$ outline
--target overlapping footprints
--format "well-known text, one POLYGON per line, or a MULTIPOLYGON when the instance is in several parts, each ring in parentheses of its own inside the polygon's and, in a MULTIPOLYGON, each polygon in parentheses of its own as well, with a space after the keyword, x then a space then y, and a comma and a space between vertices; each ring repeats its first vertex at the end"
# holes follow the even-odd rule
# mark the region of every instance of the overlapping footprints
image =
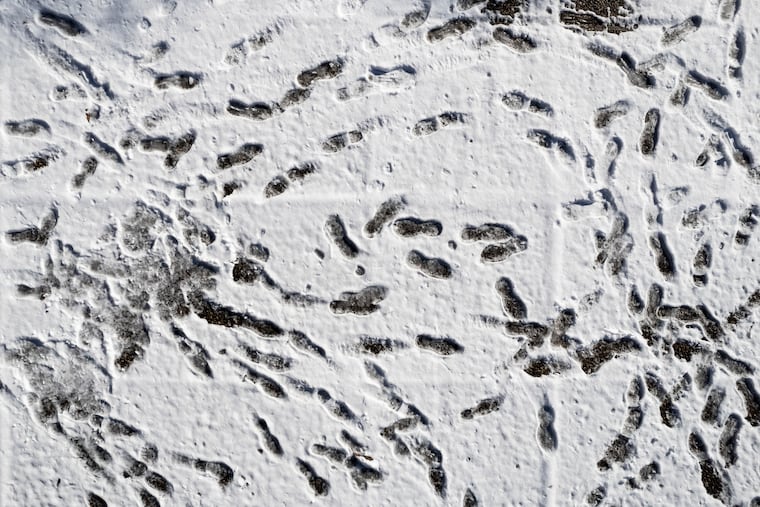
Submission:
MULTIPOLYGON (((492 283, 493 308, 500 303, 505 319, 483 318, 521 345, 512 363, 532 378, 576 374, 596 375, 608 362, 625 355, 650 353, 656 359, 692 368, 674 381, 649 370, 631 380, 622 428, 607 446, 596 466, 602 471, 633 466, 635 433, 645 422, 641 401, 646 390, 659 406, 660 422, 668 428, 691 424, 676 406, 683 396, 705 396, 700 422, 721 430, 715 446, 704 443, 699 429, 692 430, 687 445, 700 468, 705 492, 727 503, 732 497, 728 470, 742 460, 739 443, 742 432, 760 424, 760 399, 753 378, 755 367, 732 352, 722 324, 702 302, 664 304, 670 287, 685 270, 669 248, 674 239, 661 230, 664 206, 652 177, 646 194, 655 204, 645 218, 648 233, 640 242, 649 246, 654 272, 665 287, 652 283, 644 300, 628 279, 626 259, 634 244, 626 214, 618 210, 607 189, 563 206, 564 219, 577 220, 592 217, 609 220, 609 228, 596 234, 596 263, 628 291, 629 315, 640 324, 634 335, 618 333, 580 340, 570 336, 572 327, 605 293, 599 290, 580 302, 578 310, 558 307, 554 317, 528 316, 529 293, 506 263, 481 269, 506 269, 492 283), (726 388, 736 391, 745 413, 735 412, 726 388), (704 341, 674 335, 701 332, 704 341)), ((194 254, 215 243, 217 234, 182 205, 170 212, 141 204, 115 227, 116 253, 141 258, 122 266, 98 258, 90 264, 57 238, 55 207, 36 225, 7 232, 6 239, 12 244, 28 242, 55 252, 36 281, 17 285, 18 294, 43 299, 56 292, 71 309, 84 302, 89 315, 78 336, 83 345, 100 344, 116 335, 115 371, 127 370, 144 356, 151 342, 143 309, 154 308, 190 372, 209 382, 224 359, 258 392, 288 404, 292 396, 305 396, 342 424, 363 432, 367 421, 332 392, 291 376, 298 361, 318 361, 321 366, 334 367, 331 351, 300 331, 286 328, 208 295, 221 271, 198 260, 194 254), (180 327, 182 317, 192 314, 209 325, 254 331, 248 338, 270 342, 239 342, 232 352, 216 353, 180 327), (169 264, 151 252, 165 246, 169 264), (105 277, 124 284, 109 290, 105 277), (291 357, 280 347, 290 347, 298 355, 291 357)), ((35 420, 54 435, 68 434, 66 442, 84 466, 105 481, 129 479, 136 500, 152 506, 175 494, 174 486, 154 468, 159 447, 145 441, 139 456, 120 452, 112 444, 112 437, 143 439, 140 429, 96 409, 89 419, 105 437, 78 436, 58 414, 82 415, 81 399, 67 405, 40 388, 29 399, 28 410, 35 420)), ((355 217, 333 212, 318 221, 326 238, 347 261, 369 254, 370 241, 402 245, 404 263, 427 278, 451 279, 456 271, 433 245, 443 242, 450 225, 433 218, 409 215, 406 199, 395 195, 379 204, 359 235, 351 232, 355 217), (394 235, 380 238, 387 227, 394 235)), ((539 50, 540 42, 521 21, 527 1, 457 0, 455 10, 468 11, 425 26, 432 3, 415 1, 399 21, 397 37, 415 37, 441 48, 487 22, 492 39, 519 54, 539 50)), ((449 486, 442 453, 428 437, 428 418, 402 396, 379 365, 366 360, 364 367, 396 419, 379 431, 397 457, 421 462, 433 493, 445 499, 449 486)), ((268 271, 274 272, 266 247, 255 244, 229 264, 232 281, 251 291, 261 287, 279 294, 282 301, 328 311, 338 319, 369 315, 383 310, 391 289, 377 283, 345 291, 327 301, 283 288, 268 271)), ((90 152, 70 182, 78 192, 102 164, 127 165, 132 147, 163 154, 165 169, 175 169, 197 139, 195 129, 164 135, 129 133, 117 150, 95 125, 84 133, 80 143, 90 152)), ((288 458, 316 496, 330 495, 332 489, 319 463, 324 459, 345 471, 359 490, 384 479, 383 467, 370 466, 369 448, 343 429, 340 443, 311 443, 308 456, 288 458)), ((320 82, 338 78, 347 66, 343 56, 319 62, 297 73, 275 101, 229 98, 226 113, 244 120, 266 121, 322 92, 320 82)), ((28 31, 24 42, 41 62, 72 83, 56 86, 50 100, 107 100, 112 93, 70 51, 28 31)), ((379 360, 412 352, 433 361, 454 361, 473 352, 465 340, 450 338, 443 331, 400 339, 361 335, 348 347, 361 359, 379 360)), ((636 29, 633 8, 625 2, 578 2, 561 2, 559 21, 572 30, 619 32, 636 29)), ((704 170, 736 163, 753 179, 757 174, 751 152, 719 115, 705 112, 707 123, 718 133, 706 136, 694 164, 704 170)), ((595 185, 615 176, 615 159, 625 145, 613 132, 619 119, 635 110, 633 102, 623 98, 599 107, 590 120, 610 139, 598 174, 591 154, 579 147, 578 157, 586 157, 587 184, 595 185)), ((528 239, 504 224, 465 225, 459 237, 465 245, 482 242, 481 263, 499 263, 528 250, 528 239)), ((416 69, 402 65, 388 68, 372 67, 356 80, 332 86, 341 103, 378 92, 393 93, 415 86, 416 69)), ((653 74, 670 61, 663 57, 637 63, 630 54, 593 42, 589 52, 623 72, 630 85, 646 91, 656 86, 653 74)), ((717 15, 730 29, 726 51, 726 77, 741 82, 747 34, 734 20, 741 4, 734 0, 722 0, 717 15)), ((681 71, 670 99, 672 106, 686 107, 692 89, 712 100, 723 101, 731 92, 719 79, 689 68, 681 71)), ((648 103, 637 140, 628 140, 648 161, 663 156, 658 134, 667 111, 648 103)), ((500 96, 503 106, 518 116, 543 121, 556 115, 551 105, 516 88, 500 96)), ((224 58, 227 64, 236 66, 283 35, 279 21, 233 45, 224 58)), ((439 109, 411 124, 412 136, 420 138, 454 127, 467 127, 471 114, 439 109)), ((722 255, 717 240, 700 236, 690 256, 693 285, 705 288, 714 257, 722 255)), ((547 454, 562 446, 553 406, 544 397, 536 413, 536 444, 547 454)), ((344 150, 362 147, 370 130, 363 124, 319 137, 322 154, 339 157, 344 150)), ((88 38, 88 28, 64 14, 42 9, 36 16, 37 28, 76 40, 88 38)), ((271 178, 263 192, 272 199, 319 172, 317 162, 303 162, 271 178)), ((199 86, 204 74, 183 71, 148 73, 156 90, 176 95, 199 86)), ((168 452, 173 464, 213 476, 224 488, 232 482, 233 469, 223 463, 168 452)), ((261 145, 243 140, 217 156, 217 171, 246 166, 264 151, 261 145)), ((459 411, 460 424, 473 426, 482 417, 498 418, 504 394, 475 399, 459 411)), ((5 121, 5 134, 38 142, 52 137, 50 125, 38 117, 5 121)), ((577 155, 569 140, 549 130, 530 128, 527 140, 572 162, 577 155)), ((38 173, 66 154, 61 147, 49 146, 8 164, 16 172, 38 173)), ((703 21, 694 15, 664 29, 659 43, 670 51, 688 43, 703 21)), ((727 208, 715 203, 685 211, 680 226, 697 235, 727 208)), ((736 249, 749 247, 759 214, 751 204, 739 213, 732 243, 736 249)), ((260 415, 254 415, 252 427, 271 456, 283 458, 290 443, 280 442, 260 415)), ((753 292, 724 320, 727 330, 748 324, 760 302, 753 292)), ((658 462, 648 460, 626 484, 639 488, 663 472, 658 462)), ((603 502, 611 483, 593 489, 586 498, 591 505, 603 502)), ((140 64, 158 59, 169 50, 168 43, 158 42, 140 64)), ((465 505, 478 505, 474 485, 456 493, 465 505)), ((244 188, 240 180, 220 182, 225 197, 244 188)), ((108 494, 100 490, 86 494, 90 505, 105 505, 108 494)), ((342 3, 343 14, 359 12, 364 2, 350 0, 342 3)), ((40 375, 17 362, 39 384, 40 375)), ((157 126, 146 116, 146 129, 157 126)))
POLYGON ((232 115, 252 120, 261 121, 271 118, 277 114, 281 114, 288 108, 302 103, 310 97, 311 93, 311 88, 294 88, 287 91, 279 101, 271 103, 263 102, 258 102, 246 103, 240 100, 230 98, 226 111, 232 115))
POLYGON ((577 30, 584 30, 592 32, 608 32, 612 34, 618 34, 637 29, 638 27, 633 16, 635 12, 632 5, 624 0, 594 1, 586 0, 582 1, 561 1, 562 9, 559 14, 560 22, 570 29, 577 30))
POLYGON ((379 205, 371 219, 365 225, 363 229, 364 235, 371 239, 376 236, 383 230, 384 226, 394 218, 406 205, 402 196, 395 196, 386 200, 379 205))
POLYGON ((350 146, 358 143, 364 139, 364 135, 361 130, 357 129, 348 131, 340 132, 329 137, 323 141, 321 146, 323 151, 327 153, 336 153, 341 151, 350 146))
POLYGON ((636 87, 644 89, 649 89, 653 87, 655 83, 655 79, 647 69, 641 69, 627 52, 618 52, 605 46, 596 43, 592 43, 588 46, 588 50, 595 56, 613 63, 626 77, 629 83, 636 87))
POLYGON ((347 101, 362 98, 377 93, 396 93, 413 88, 416 83, 416 73, 415 69, 407 65, 403 65, 391 68, 386 68, 374 66, 370 68, 366 75, 361 77, 337 90, 336 97, 341 101, 347 101))
MULTIPOLYGON (((285 92, 280 100, 273 102, 258 101, 248 102, 234 98, 229 100, 226 110, 230 115, 256 121, 263 121, 285 112, 287 109, 302 103, 310 97, 314 86, 318 81, 332 79, 341 74, 345 65, 343 58, 337 58, 330 60, 326 60, 310 68, 301 71, 295 78, 296 87, 290 89, 285 92)), ((269 30, 246 42, 245 41, 234 47, 232 52, 227 57, 228 63, 238 63, 246 51, 246 46, 251 46, 255 49, 271 41, 273 30, 269 30)), ((331 150, 337 151, 351 142, 356 142, 360 139, 350 141, 344 140, 344 146, 331 150)), ((334 141, 337 147, 338 141, 334 141)), ((326 147, 324 151, 330 151, 326 147)))
POLYGON ((142 150, 148 152, 156 151, 166 153, 164 161, 164 167, 170 170, 176 168, 181 157, 191 149, 197 137, 197 133, 193 130, 190 130, 174 139, 166 137, 154 137, 148 136, 142 137, 139 141, 139 145, 142 150))
POLYGON ((526 110, 535 114, 550 117, 554 116, 554 111, 551 105, 544 101, 538 98, 530 97, 520 90, 512 90, 502 95, 501 100, 504 106, 514 111, 526 110))
POLYGON ((385 287, 377 285, 372 285, 356 291, 346 291, 341 293, 338 298, 330 302, 330 310, 335 314, 343 314, 366 315, 380 310, 380 303, 386 298, 388 291, 385 287))
POLYGON ((94 132, 86 132, 83 137, 84 144, 96 155, 103 159, 109 160, 122 166, 124 163, 123 159, 116 149, 102 140, 94 132))
POLYGON ((302 184, 308 178, 318 172, 318 165, 312 161, 307 161, 298 164, 292 167, 285 173, 274 176, 267 184, 264 189, 264 194, 266 198, 272 198, 282 194, 291 187, 291 183, 295 183, 302 184))
MULTIPOLYGON (((239 257, 235 262, 232 271, 232 280, 238 283, 249 285, 262 285, 267 289, 279 294, 283 302, 300 306, 310 306, 324 301, 315 296, 285 289, 268 274, 262 262, 267 262, 243 257, 239 257)), ((228 327, 244 325, 240 323, 250 322, 251 316, 246 317, 238 314, 230 309, 226 310, 219 309, 215 318, 223 322, 228 322, 228 327)))
POLYGON ((493 32, 493 36, 494 40, 504 45, 516 53, 527 53, 531 52, 537 48, 538 44, 532 37, 527 34, 518 32, 510 28, 500 27, 496 27, 493 32))
POLYGON ((481 252, 480 258, 483 263, 493 263, 500 262, 505 260, 513 255, 523 252, 528 248, 528 241, 526 237, 516 234, 511 227, 502 224, 490 223, 486 223, 478 226, 466 226, 461 233, 461 238, 465 243, 484 242, 488 242, 481 252))
POLYGON ((682 21, 671 26, 664 31, 660 41, 662 46, 666 47, 673 46, 682 42, 690 35, 698 30, 702 23, 702 17, 695 15, 689 17, 682 21))
POLYGON ((542 450, 546 452, 551 452, 557 449, 558 443, 558 438, 554 427, 555 415, 553 407, 545 399, 538 411, 538 421, 536 437, 539 445, 542 450))
MULTIPOLYGON (((160 449, 157 445, 145 441, 142 430, 112 416, 110 404, 100 396, 110 391, 111 375, 103 369, 90 367, 96 362, 89 354, 75 345, 52 341, 46 343, 33 339, 21 339, 2 348, 4 358, 16 366, 29 381, 30 391, 17 400, 23 399, 32 421, 48 431, 52 438, 58 439, 70 448, 72 454, 97 480, 106 493, 87 492, 88 505, 107 505, 108 489, 118 480, 124 480, 133 487, 136 495, 147 505, 159 505, 159 498, 172 497, 175 487, 164 475, 155 470, 160 449), (139 460, 129 454, 123 444, 127 440, 131 446, 142 447, 139 460)), ((167 451, 175 465, 189 465, 197 471, 212 473, 222 487, 230 483, 234 475, 232 469, 223 462, 198 459, 167 451)), ((161 466, 167 467, 165 460, 161 466)))
POLYGON ((462 410, 460 414, 461 418, 468 420, 487 415, 491 413, 499 410, 503 402, 503 396, 497 396, 482 399, 477 404, 472 407, 462 410))
POLYGON ((633 247, 633 241, 631 236, 628 232, 628 217, 622 213, 616 213, 612 216, 610 232, 606 234, 600 231, 596 232, 596 244, 597 252, 596 263, 605 267, 610 275, 615 276, 624 274, 626 267, 626 260, 628 255, 633 247))
POLYGON ((496 292, 500 296, 504 313, 508 316, 516 320, 523 320, 527 318, 527 307, 520 297, 517 295, 512 282, 509 278, 503 277, 496 281, 495 288, 496 292))
MULTIPOLYGON (((251 327, 267 336, 280 334, 276 327, 216 303, 198 295, 190 297, 190 304, 202 319, 217 325, 251 327)), ((200 344, 188 338, 180 329, 175 327, 174 331, 180 351, 187 355, 190 366, 200 374, 209 377, 213 376, 208 360, 208 354, 200 344)), ((363 313, 385 295, 383 290, 371 287, 353 294, 343 294, 343 300, 333 302, 332 310, 363 313)), ((138 212, 128 223, 128 245, 139 251, 150 240, 144 229, 159 220, 160 216, 148 208, 138 208, 138 212)), ((244 374, 243 378, 260 387, 265 394, 280 399, 286 398, 285 391, 274 379, 257 371, 240 360, 232 361, 244 374)), ((265 286, 273 288, 276 284, 261 266, 249 261, 239 261, 233 270, 233 277, 238 281, 250 283, 263 282, 265 286)), ((401 237, 412 237, 416 235, 439 235, 443 227, 440 223, 431 220, 425 221, 408 218, 399 220, 397 227, 401 237)), ((444 356, 464 350, 462 346, 452 339, 419 335, 416 340, 417 346, 444 356)), ((276 371, 287 369, 288 361, 279 356, 261 352, 249 347, 242 347, 242 351, 246 359, 276 371)), ((348 409, 323 389, 315 389, 314 393, 327 409, 344 419, 356 419, 348 409)), ((445 475, 437 460, 430 463, 429 473, 431 485, 442 496, 445 492, 445 475)), ((158 475, 149 475, 154 486, 166 494, 171 488, 163 483, 158 475)), ((474 412, 480 414, 493 410, 493 401, 479 403, 474 412)), ((427 454, 424 445, 415 447, 419 453, 427 454)), ((387 222, 386 212, 380 214, 380 222, 387 222)), ((295 340, 301 344, 309 343, 309 339, 295 340)), ((303 473, 313 480, 311 473, 303 473)), ((503 237, 497 233, 494 239, 503 237)), ((149 498, 143 492, 142 497, 149 498)))
POLYGON ((92 156, 86 158, 81 165, 81 171, 74 176, 71 183, 74 188, 81 189, 84 185, 87 179, 94 174, 97 168, 98 164, 98 159, 92 156))
POLYGON ((319 80, 334 78, 341 73, 344 67, 344 61, 341 59, 335 59, 322 62, 311 68, 304 70, 297 76, 296 81, 300 87, 309 88, 312 84, 319 80))
POLYGON ((8 231, 6 234, 7 240, 13 243, 29 242, 41 246, 45 245, 48 241, 56 226, 58 221, 58 213, 57 208, 53 207, 50 210, 42 219, 39 226, 33 225, 25 228, 8 231))
POLYGON ((413 135, 420 137, 432 134, 444 128, 465 124, 467 120, 467 115, 459 112, 445 112, 436 116, 425 118, 417 122, 412 128, 413 135))
POLYGON ((217 158, 217 168, 223 170, 249 163, 262 153, 264 149, 263 145, 256 143, 245 143, 228 153, 219 155, 217 158))
MULTIPOLYGON (((78 82, 77 86, 85 95, 96 100, 111 100, 114 96, 108 83, 101 83, 95 76, 91 67, 78 60, 73 54, 47 39, 39 37, 32 31, 29 25, 18 33, 25 47, 42 66, 57 73, 66 79, 72 79, 78 82)), ((43 11, 42 17, 54 23, 53 18, 57 15, 49 11, 43 11)), ((58 14, 56 22, 59 27, 63 27, 68 21, 58 14)), ((70 28, 65 29, 74 32, 78 29, 74 23, 69 23, 70 28)))
POLYGON ((702 483, 707 494, 719 500, 729 506, 732 495, 730 481, 727 475, 716 461, 710 457, 706 443, 700 434, 696 432, 691 432, 688 438, 688 447, 690 452, 698 462, 701 472, 702 483))
POLYGON ((397 219, 393 222, 392 227, 395 233, 400 236, 408 238, 418 236, 439 236, 442 231, 442 225, 439 221, 431 219, 421 219, 414 217, 407 217, 397 219))
POLYGON ((281 32, 281 23, 275 23, 233 44, 225 54, 223 61, 229 65, 242 65, 246 60, 248 55, 262 49, 273 42, 281 32))
POLYGON ((476 25, 476 21, 467 17, 461 16, 450 19, 441 25, 430 29, 426 36, 428 41, 434 43, 440 42, 448 38, 459 36, 473 29, 476 25))

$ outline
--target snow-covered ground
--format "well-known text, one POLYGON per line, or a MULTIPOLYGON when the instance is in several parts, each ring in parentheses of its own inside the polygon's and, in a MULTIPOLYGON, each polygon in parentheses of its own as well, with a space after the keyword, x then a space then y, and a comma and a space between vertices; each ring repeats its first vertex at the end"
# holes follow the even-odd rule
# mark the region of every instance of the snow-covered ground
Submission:
POLYGON ((757 379, 760 290, 760 168, 752 157, 760 145, 759 7, 751 1, 557 0, 344 0, 273 2, 241 0, 0 0, 0 165, 2 299, 0 303, 0 505, 196 505, 760 505, 760 386, 757 379))

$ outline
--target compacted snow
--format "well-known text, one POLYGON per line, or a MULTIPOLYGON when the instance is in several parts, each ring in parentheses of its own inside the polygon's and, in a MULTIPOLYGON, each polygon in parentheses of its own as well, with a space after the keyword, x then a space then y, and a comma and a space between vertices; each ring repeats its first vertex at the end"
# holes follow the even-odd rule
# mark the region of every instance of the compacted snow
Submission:
POLYGON ((0 504, 9 506, 130 505, 227 506, 324 505, 760 505, 760 386, 757 378, 760 298, 760 168, 757 164, 760 76, 758 64, 760 9, 751 1, 557 0, 345 0, 273 2, 241 0, 0 0, 0 122, 1 331, 0 343, 0 504))

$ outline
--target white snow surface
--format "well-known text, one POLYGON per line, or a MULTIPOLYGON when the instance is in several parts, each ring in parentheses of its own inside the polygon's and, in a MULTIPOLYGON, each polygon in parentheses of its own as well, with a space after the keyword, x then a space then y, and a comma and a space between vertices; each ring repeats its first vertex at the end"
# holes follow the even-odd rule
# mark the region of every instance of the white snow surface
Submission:
POLYGON ((757 378, 760 302, 760 172, 750 154, 760 146, 758 4, 742 0, 732 16, 728 0, 629 1, 628 30, 620 34, 571 29, 559 19, 568 1, 530 0, 508 25, 493 25, 484 7, 496 2, 341 0, 310 1, 184 0, 0 0, 0 113, 1 297, 0 304, 0 504, 10 506, 103 505, 166 505, 170 506, 447 505, 572 505, 607 505, 749 505, 760 490, 757 378), (485 224, 508 225, 516 251, 495 263, 481 259, 481 252, 506 240, 467 241, 467 229, 485 224), (365 314, 343 313, 335 302, 369 287, 381 293, 365 314), (167 151, 146 149, 151 138, 174 146, 184 136, 193 141, 167 168, 167 151), (460 16, 474 21, 468 29, 436 41, 430 31, 460 16), (231 104, 266 104, 272 115, 258 120, 228 112, 231 104), (510 314, 496 288, 507 278, 526 314, 510 314), (398 232, 406 216, 429 222, 434 233, 406 237, 398 232), (697 15, 700 25, 671 44, 663 41, 664 31, 697 15), (411 261, 418 255, 444 261, 450 272, 434 277, 411 261), (398 203, 396 213, 374 234, 367 227, 384 203, 398 203), (357 252, 333 239, 327 224, 337 214, 357 252), (595 342, 627 346, 591 367, 595 342), (258 154, 228 168, 219 157, 248 146, 258 154), (652 154, 643 145, 651 109, 660 114, 652 154), (501 29, 533 43, 524 53, 498 40, 501 29), (207 317, 211 303, 231 309, 230 327, 207 317), (594 125, 598 109, 616 104, 621 113, 604 126, 594 125), (387 339, 391 349, 375 354, 359 346, 368 337, 387 339), (619 62, 627 58, 650 84, 636 87, 619 62), (307 83, 302 72, 332 61, 332 73, 307 83), (454 340, 450 355, 429 350, 426 339, 454 340), (558 370, 531 376, 531 366, 548 357, 558 370), (607 451, 621 434, 629 453, 617 460, 607 451), (288 106, 282 99, 289 90, 301 90, 307 98, 288 106), (226 480, 213 473, 211 463, 224 463, 234 475, 226 480), (274 323, 271 333, 251 328, 252 317, 274 323), (298 180, 290 169, 309 163, 315 171, 298 180), (282 447, 279 455, 268 443, 262 420, 282 447), (724 397, 712 418, 705 407, 723 391, 724 397), (681 85, 689 92, 685 105, 671 100, 681 85), (531 339, 521 322, 535 323, 542 336, 531 339), (410 12, 424 12, 418 26, 402 22, 410 12), (120 363, 129 347, 139 351, 129 364, 120 363), (694 259, 709 244, 708 266, 694 259), (326 446, 342 450, 342 458, 324 456, 326 446), (635 429, 629 423, 636 411, 644 417, 635 429), (322 349, 304 347, 299 332, 322 349), (250 245, 265 246, 269 256, 257 255, 250 245), (270 181, 288 183, 277 196, 270 181), (382 432, 400 419, 410 426, 382 432), (252 268, 249 283, 235 269, 252 268), (631 308, 632 290, 645 308, 631 308), (700 349, 684 359, 683 345, 700 349), (170 306, 172 289, 184 303, 170 306), (133 429, 120 435, 115 420, 133 429), (474 408, 490 399, 493 411, 474 408), (335 415, 342 403, 353 415, 335 415), (658 263, 656 242, 667 250, 658 263), (659 473, 642 478, 647 464, 659 473))

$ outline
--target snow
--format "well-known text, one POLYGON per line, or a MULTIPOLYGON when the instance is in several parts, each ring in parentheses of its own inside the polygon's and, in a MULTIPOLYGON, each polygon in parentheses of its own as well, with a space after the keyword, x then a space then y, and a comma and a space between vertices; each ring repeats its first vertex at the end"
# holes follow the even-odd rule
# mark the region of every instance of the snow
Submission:
POLYGON ((758 505, 760 400, 756 369, 760 171, 752 155, 758 145, 757 7, 750 2, 701 2, 514 0, 518 14, 497 19, 498 2, 338 0, 293 2, 88 0, 77 3, 0 0, 3 51, 0 102, 0 215, 2 274, 0 381, 0 505, 101 505, 94 495, 112 505, 460 505, 475 497, 480 505, 593 505, 596 490, 602 505, 758 505), (568 26, 563 11, 585 16, 599 5, 624 6, 602 32, 568 26), (512 316, 496 285, 505 278, 528 315, 512 316), (404 237, 393 221, 410 217, 429 224, 427 232, 404 237), (477 242, 462 231, 488 224, 506 226, 477 242), (705 416, 705 407, 722 389, 726 393, 715 418, 705 416), (615 440, 627 439, 629 453, 616 461, 609 449, 615 440), (347 239, 325 224, 338 215, 347 239), (599 109, 620 108, 599 127, 599 109), (701 351, 684 358, 683 339, 701 351), (343 450, 333 461, 319 445, 343 450), (133 432, 120 435, 113 421, 123 421, 133 432), (709 244, 709 261, 694 259, 709 244), (685 105, 672 98, 686 87, 685 105), (630 303, 635 288, 642 308, 630 303))

